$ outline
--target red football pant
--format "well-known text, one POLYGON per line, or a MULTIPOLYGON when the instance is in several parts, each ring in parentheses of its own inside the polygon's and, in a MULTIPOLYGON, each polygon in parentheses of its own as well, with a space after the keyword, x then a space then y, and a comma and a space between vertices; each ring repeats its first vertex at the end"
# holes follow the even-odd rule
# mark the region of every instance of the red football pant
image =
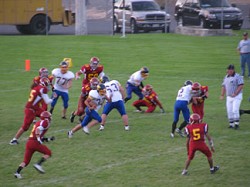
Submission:
POLYGON ((144 112, 148 113, 151 113, 155 110, 156 106, 148 103, 147 101, 143 100, 136 100, 138 101, 134 101, 133 104, 134 107, 139 107, 146 106, 148 109, 144 112))
POLYGON ((51 150, 49 150, 47 146, 39 143, 37 140, 28 140, 26 144, 25 154, 24 155, 24 159, 23 161, 27 167, 28 163, 29 164, 31 159, 35 151, 42 153, 42 154, 51 156, 52 154, 51 150))
POLYGON ((206 144, 205 142, 201 141, 194 143, 190 143, 189 147, 188 156, 189 160, 192 160, 194 158, 195 154, 196 151, 200 151, 201 152, 207 156, 207 158, 211 158, 212 157, 212 153, 209 148, 206 144))
POLYGON ((201 119, 203 119, 204 115, 204 102, 203 102, 199 104, 194 105, 196 104, 192 104, 192 109, 193 113, 196 113, 200 115, 201 119))
POLYGON ((40 115, 44 110, 41 108, 40 108, 37 110, 36 110, 29 108, 25 108, 24 113, 25 113, 24 118, 23 124, 22 125, 22 129, 25 131, 27 131, 35 118, 36 117, 40 117, 40 115))

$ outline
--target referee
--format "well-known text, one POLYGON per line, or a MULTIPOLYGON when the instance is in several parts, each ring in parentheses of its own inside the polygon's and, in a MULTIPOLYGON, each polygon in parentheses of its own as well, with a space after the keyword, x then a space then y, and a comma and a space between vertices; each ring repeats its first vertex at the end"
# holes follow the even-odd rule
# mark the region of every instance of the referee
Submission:
POLYGON ((224 78, 222 85, 221 94, 220 99, 223 100, 224 98, 225 93, 226 95, 226 101, 227 115, 229 123, 229 128, 239 129, 239 123, 240 113, 239 115, 240 105, 243 98, 243 92, 242 94, 243 89, 244 81, 242 76, 235 72, 235 68, 234 65, 230 64, 227 68, 227 74, 224 78))

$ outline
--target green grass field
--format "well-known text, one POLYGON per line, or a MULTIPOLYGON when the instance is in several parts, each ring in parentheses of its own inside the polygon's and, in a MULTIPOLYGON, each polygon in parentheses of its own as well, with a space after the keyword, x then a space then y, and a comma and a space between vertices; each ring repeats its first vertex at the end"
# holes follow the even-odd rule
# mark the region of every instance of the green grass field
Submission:
MULTIPOLYGON (((237 72, 240 72, 239 57, 236 51, 236 47, 241 37, 241 31, 234 36, 222 37, 195 37, 172 34, 153 34, 127 35, 126 39, 117 36, 0 36, 1 80, 0 99, 1 97, 0 114, 1 123, 0 128, 0 186, 51 186, 122 187, 152 187, 181 186, 223 186, 227 187, 250 186, 250 142, 249 138, 250 134, 249 126, 250 116, 246 114, 241 117, 240 130, 229 130, 226 114, 225 101, 219 100, 222 80, 225 75, 227 65, 231 63, 235 64, 237 72), (54 154, 43 166, 46 171, 44 175, 38 173, 32 166, 42 155, 38 153, 35 154, 29 166, 22 171, 23 180, 16 180, 13 175, 18 166, 22 161, 25 148, 25 142, 31 130, 22 135, 19 146, 10 146, 9 143, 23 122, 23 109, 29 94, 29 87, 34 76, 38 74, 39 67, 47 67, 50 71, 57 67, 63 58, 70 56, 73 60, 73 66, 70 71, 76 72, 83 64, 88 63, 91 56, 98 56, 105 68, 105 72, 110 78, 120 81, 124 86, 130 74, 144 66, 150 68, 150 76, 143 84, 152 84, 164 106, 167 114, 161 114, 158 107, 153 114, 141 114, 135 113, 131 103, 138 98, 134 96, 126 105, 131 131, 125 132, 120 117, 115 110, 109 116, 104 132, 97 131, 98 126, 91 129, 91 133, 88 137, 81 131, 76 132, 71 140, 67 138, 67 131, 76 125, 69 122, 69 114, 76 108, 78 98, 81 88, 81 80, 74 81, 70 93, 70 99, 68 113, 68 120, 61 120, 61 100, 57 103, 53 115, 53 123, 47 134, 56 136, 56 141, 47 144, 54 154), (205 121, 209 124, 210 134, 214 140, 216 152, 213 156, 215 164, 220 165, 221 169, 214 175, 210 175, 207 159, 198 152, 189 169, 190 175, 186 177, 180 176, 186 157, 185 139, 178 136, 172 140, 169 135, 173 118, 173 107, 177 91, 186 79, 198 81, 203 85, 208 85, 210 95, 205 104, 205 121), (31 59, 31 71, 27 72, 23 69, 25 59, 31 59)), ((250 109, 250 104, 247 100, 250 96, 250 79, 245 78, 244 99, 241 105, 241 109, 250 109)))

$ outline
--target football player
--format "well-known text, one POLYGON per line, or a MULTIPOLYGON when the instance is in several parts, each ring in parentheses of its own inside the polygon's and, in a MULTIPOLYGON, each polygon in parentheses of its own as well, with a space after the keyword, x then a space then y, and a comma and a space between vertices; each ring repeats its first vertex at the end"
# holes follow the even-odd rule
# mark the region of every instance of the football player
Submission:
POLYGON ((82 122, 74 127, 72 130, 68 131, 68 138, 72 138, 72 137, 74 133, 82 128, 84 133, 89 134, 89 128, 90 128, 96 124, 101 122, 102 121, 101 117, 98 113, 98 111, 101 107, 105 100, 106 99, 109 103, 111 99, 106 96, 106 88, 104 84, 99 84, 96 90, 91 90, 89 93, 88 97, 85 101, 86 107, 85 112, 86 114, 82 122))
POLYGON ((183 137, 184 135, 181 130, 187 125, 189 121, 190 113, 188 106, 192 96, 192 86, 193 82, 189 80, 187 80, 186 82, 185 80, 184 86, 180 88, 177 94, 177 95, 174 107, 174 120, 172 124, 172 131, 170 135, 173 139, 174 137, 174 132, 176 131, 179 135, 183 137), (182 124, 181 124, 179 128, 176 128, 179 118, 180 113, 181 111, 184 118, 184 120, 182 124))
POLYGON ((100 78, 105 75, 104 72, 104 67, 98 63, 100 63, 100 61, 98 57, 92 57, 90 60, 89 64, 84 64, 78 72, 76 72, 75 76, 76 80, 79 79, 80 79, 80 75, 84 74, 84 77, 82 81, 82 85, 84 88, 84 85, 90 82, 91 78, 96 77, 96 78, 100 78))
POLYGON ((44 142, 53 141, 55 138, 53 136, 49 138, 45 138, 44 136, 48 129, 49 129, 51 121, 51 115, 49 112, 45 111, 43 112, 42 112, 40 116, 41 120, 35 123, 31 133, 27 142, 23 161, 19 166, 14 174, 15 178, 21 179, 22 177, 20 173, 21 172, 23 168, 28 166, 34 153, 39 152, 43 154, 42 158, 35 164, 33 165, 35 169, 41 173, 45 173, 45 172, 41 165, 52 155, 51 151, 47 146, 42 143, 44 142))
POLYGON ((87 98, 90 91, 93 90, 97 89, 97 85, 99 84, 99 79, 95 77, 91 78, 90 82, 86 84, 82 87, 81 93, 78 101, 78 105, 77 110, 73 111, 71 114, 70 120, 72 124, 74 121, 75 116, 80 116, 80 120, 81 122, 84 114, 84 111, 86 106, 85 103, 84 103, 87 98))
POLYGON ((214 146, 213 141, 209 134, 208 133, 208 124, 204 123, 202 123, 199 114, 193 113, 190 117, 190 123, 185 127, 185 131, 187 135, 187 142, 186 142, 188 157, 185 164, 185 167, 182 172, 182 175, 187 175, 188 173, 188 168, 191 162, 195 155, 195 152, 198 151, 202 152, 207 158, 210 168, 210 173, 213 174, 217 171, 219 170, 219 166, 215 166, 213 165, 212 152, 214 152, 214 146), (210 145, 211 151, 205 142, 205 136, 208 140, 210 145))
POLYGON ((147 67, 143 67, 138 71, 137 71, 131 75, 127 82, 126 89, 127 95, 128 96, 124 99, 125 103, 132 98, 132 92, 134 92, 139 98, 139 100, 143 99, 143 95, 141 90, 144 86, 142 82, 144 80, 149 76, 149 69, 147 67))
POLYGON ((62 115, 62 119, 66 119, 66 114, 68 106, 69 96, 68 92, 72 85, 72 80, 75 78, 74 73, 68 70, 68 63, 64 61, 63 61, 59 64, 60 68, 55 68, 52 72, 53 77, 54 75, 54 93, 52 94, 56 93, 56 95, 53 99, 52 103, 51 104, 50 112, 52 115, 55 106, 59 97, 61 97, 63 101, 63 108, 62 115))
POLYGON ((48 78, 44 77, 40 79, 40 81, 39 85, 36 86, 31 89, 30 93, 29 98, 25 106, 25 110, 24 111, 25 115, 24 116, 24 120, 22 125, 17 132, 14 138, 10 141, 10 145, 15 145, 19 143, 18 140, 25 131, 27 131, 35 118, 36 117, 40 117, 41 114, 44 110, 45 109, 41 107, 41 103, 43 99, 46 104, 50 104, 52 101, 52 99, 50 99, 47 93, 48 93, 48 87, 50 83, 49 82, 48 78))
POLYGON ((193 113, 196 113, 200 115, 201 119, 203 119, 204 115, 204 105, 205 99, 207 99, 209 95, 208 92, 208 86, 201 86, 201 84, 197 82, 194 82, 192 86, 192 109, 193 113))
POLYGON ((104 130, 104 126, 106 122, 107 115, 114 109, 117 109, 121 116, 123 121, 125 130, 128 131, 129 129, 128 120, 128 116, 126 112, 125 106, 123 101, 125 96, 125 92, 123 87, 121 85, 117 80, 111 80, 111 82, 107 76, 103 76, 101 80, 102 84, 103 82, 105 86, 107 91, 107 95, 111 100, 110 102, 106 102, 106 103, 104 106, 102 114, 102 121, 99 129, 100 131, 104 130))
POLYGON ((159 101, 157 93, 154 91, 152 86, 148 84, 142 89, 142 94, 144 95, 144 99, 135 101, 134 100, 133 105, 137 110, 137 112, 142 112, 144 111, 140 108, 144 106, 147 107, 146 113, 152 113, 156 108, 158 105, 160 108, 162 113, 166 112, 165 111, 160 101, 159 101))
MULTIPOLYGON (((53 89, 53 83, 52 85, 53 79, 54 77, 51 75, 49 75, 49 72, 47 68, 43 67, 39 69, 39 75, 35 77, 34 76, 33 82, 31 88, 35 86, 35 85, 39 85, 40 79, 44 77, 48 78, 49 80, 50 86, 53 92, 54 87, 53 89)), ((42 101, 42 108, 44 108, 44 110, 47 110, 47 107, 48 105, 42 101)))

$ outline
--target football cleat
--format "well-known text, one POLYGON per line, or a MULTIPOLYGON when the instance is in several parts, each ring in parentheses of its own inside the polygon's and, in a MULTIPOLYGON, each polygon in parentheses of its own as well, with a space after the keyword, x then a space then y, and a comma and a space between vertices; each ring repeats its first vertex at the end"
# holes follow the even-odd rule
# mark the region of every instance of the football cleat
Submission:
POLYGON ((12 139, 9 144, 11 145, 15 145, 19 144, 19 143, 17 139, 12 139))
POLYGON ((83 127, 83 132, 88 135, 89 135, 90 131, 89 133, 89 128, 86 126, 83 127))
POLYGON ((239 128, 239 125, 235 125, 234 128, 236 130, 240 129, 239 128))
POLYGON ((73 132, 72 131, 68 131, 67 135, 68 133, 68 138, 72 138, 73 136, 73 132))
POLYGON ((70 118, 70 122, 73 123, 74 121, 75 115, 74 114, 74 110, 71 114, 70 118))
POLYGON ((99 130, 100 131, 104 130, 104 126, 102 125, 100 125, 99 130))
POLYGON ((181 137, 185 137, 186 136, 182 133, 184 132, 180 132, 182 131, 177 128, 175 131, 177 132, 175 133, 178 133, 181 137))
POLYGON ((130 129, 128 125, 124 127, 125 129, 125 131, 129 131, 130 129))
POLYGON ((211 174, 213 174, 217 171, 219 170, 219 166, 213 166, 215 167, 211 170, 210 171, 211 174))
POLYGON ((188 171, 184 169, 182 172, 182 175, 186 176, 187 174, 188 176, 188 171))
POLYGON ((18 179, 21 179, 22 178, 21 174, 16 172, 15 174, 14 172, 14 177, 18 179))
POLYGON ((45 173, 45 172, 42 167, 42 166, 38 164, 34 164, 33 167, 39 172, 43 174, 45 173))
POLYGON ((172 133, 170 135, 171 138, 174 138, 175 135, 172 133))

